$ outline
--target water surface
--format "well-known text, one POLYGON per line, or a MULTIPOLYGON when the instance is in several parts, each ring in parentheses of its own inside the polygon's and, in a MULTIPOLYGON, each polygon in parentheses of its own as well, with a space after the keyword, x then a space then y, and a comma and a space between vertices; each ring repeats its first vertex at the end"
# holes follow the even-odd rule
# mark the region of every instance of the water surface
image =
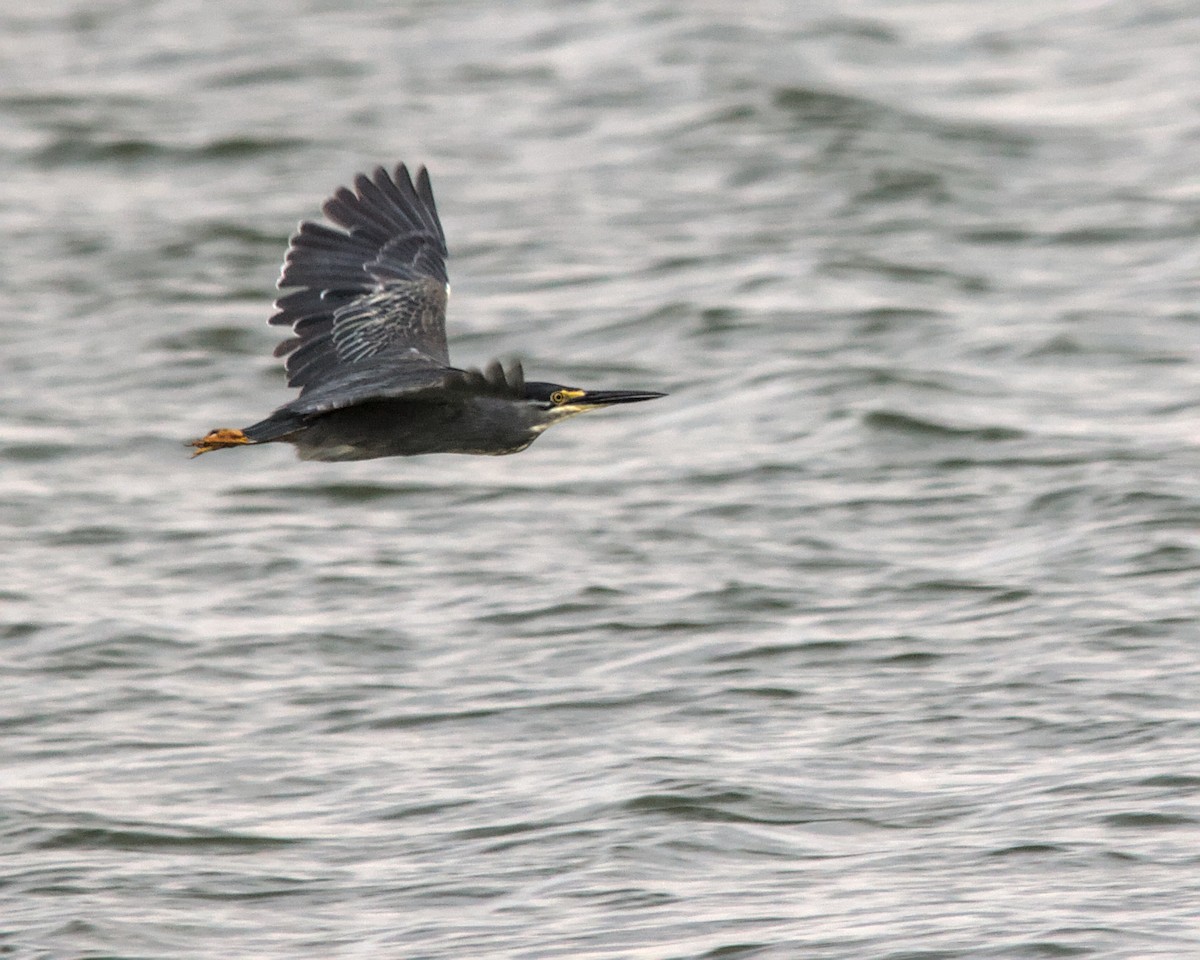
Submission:
POLYGON ((6 301, 0 356, 0 756, 0 950, 17 957, 819 958, 1200 956, 1198 691, 1200 322, 1197 271, 1200 28, 1189 4, 968 3, 720 4, 609 3, 203 4, 167 0, 130 6, 58 2, 0 15, 0 281, 6 301), (275 448, 187 459, 183 442, 215 426, 251 423, 288 398, 265 319, 288 232, 358 170, 402 160, 430 165, 452 252, 451 353, 462 365, 518 355, 533 376, 575 384, 669 390, 670 398, 557 426, 521 456, 306 464, 275 448))

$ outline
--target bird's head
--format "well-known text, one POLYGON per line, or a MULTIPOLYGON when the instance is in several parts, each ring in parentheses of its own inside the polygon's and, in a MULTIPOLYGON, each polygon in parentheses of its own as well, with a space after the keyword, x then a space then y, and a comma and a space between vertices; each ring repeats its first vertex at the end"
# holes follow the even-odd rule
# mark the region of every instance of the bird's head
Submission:
POLYGON ((592 410, 619 404, 638 402, 663 397, 665 393, 646 391, 614 390, 588 390, 552 383, 532 381, 524 383, 524 397, 527 404, 536 411, 539 422, 539 430, 569 417, 592 410))

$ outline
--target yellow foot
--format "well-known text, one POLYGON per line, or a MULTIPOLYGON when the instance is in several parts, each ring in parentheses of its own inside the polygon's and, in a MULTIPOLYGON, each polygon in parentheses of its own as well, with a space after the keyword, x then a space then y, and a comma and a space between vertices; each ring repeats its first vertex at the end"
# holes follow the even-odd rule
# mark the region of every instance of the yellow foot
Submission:
POLYGON ((211 431, 205 437, 190 442, 189 446, 194 447, 196 451, 191 455, 194 457, 217 449, 254 443, 239 429, 224 428, 211 431))

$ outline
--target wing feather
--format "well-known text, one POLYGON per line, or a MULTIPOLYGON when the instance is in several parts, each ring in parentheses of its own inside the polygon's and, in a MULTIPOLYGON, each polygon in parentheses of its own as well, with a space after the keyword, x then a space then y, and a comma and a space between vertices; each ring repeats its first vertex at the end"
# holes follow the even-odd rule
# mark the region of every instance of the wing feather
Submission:
MULTIPOLYGON (((444 370, 450 362, 444 334, 448 279, 445 262, 448 254, 427 171, 419 169, 415 186, 406 166, 400 163, 392 174, 378 166, 370 177, 360 173, 354 180, 354 190, 340 186, 321 207, 330 225, 304 220, 292 237, 278 284, 280 289, 297 288, 278 297, 270 324, 291 326, 293 335, 280 343, 274 355, 284 357, 290 385, 301 387, 303 395, 332 379, 341 382, 343 370, 386 354, 409 374, 413 363, 444 370)), ((379 389, 382 373, 372 364, 372 377, 354 381, 360 385, 372 382, 379 389)))

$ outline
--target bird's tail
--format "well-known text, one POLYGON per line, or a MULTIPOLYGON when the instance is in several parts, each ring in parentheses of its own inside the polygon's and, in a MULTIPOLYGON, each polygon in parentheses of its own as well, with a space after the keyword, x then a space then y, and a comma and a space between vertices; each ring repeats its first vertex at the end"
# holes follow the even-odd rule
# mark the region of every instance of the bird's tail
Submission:
POLYGON ((202 438, 191 441, 188 445, 195 448, 192 457, 215 450, 230 447, 258 443, 259 441, 251 439, 240 429, 221 428, 210 431, 207 435, 202 438))

